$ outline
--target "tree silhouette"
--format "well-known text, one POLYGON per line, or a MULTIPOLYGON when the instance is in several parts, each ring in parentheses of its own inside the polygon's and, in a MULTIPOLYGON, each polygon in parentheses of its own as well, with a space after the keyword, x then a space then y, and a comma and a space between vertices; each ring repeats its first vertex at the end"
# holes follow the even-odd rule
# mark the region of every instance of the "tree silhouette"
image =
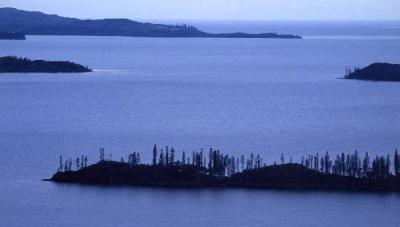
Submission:
POLYGON ((60 173, 63 169, 63 162, 61 154, 59 157, 59 166, 58 170, 60 173))
POLYGON ((106 160, 105 159, 105 149, 104 148, 100 148, 100 161, 106 160))
POLYGON ((364 176, 367 176, 368 174, 368 172, 370 168, 370 161, 369 156, 367 151, 365 154, 365 156, 363 160, 363 172, 364 176))
POLYGON ((153 162, 152 160, 153 166, 157 165, 157 145, 155 144, 153 148, 153 162))
POLYGON ((165 166, 165 159, 163 149, 160 150, 159 165, 164 166, 165 166))
POLYGON ((397 148, 394 155, 394 162, 395 174, 396 176, 400 176, 400 160, 397 148))
POLYGON ((186 155, 184 150, 182 153, 182 157, 181 161, 182 159, 181 164, 184 165, 185 165, 186 161, 186 155))
POLYGON ((170 164, 170 165, 174 165, 175 159, 175 151, 173 147, 171 149, 170 164))
POLYGON ((169 164, 169 157, 170 159, 169 154, 169 150, 167 145, 166 150, 165 165, 168 166, 169 164))

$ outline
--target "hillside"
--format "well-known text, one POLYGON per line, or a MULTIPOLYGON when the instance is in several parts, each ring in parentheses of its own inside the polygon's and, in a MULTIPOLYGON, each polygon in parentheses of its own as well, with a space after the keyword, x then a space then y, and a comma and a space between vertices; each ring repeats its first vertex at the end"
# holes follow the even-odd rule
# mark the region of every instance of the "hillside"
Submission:
POLYGON ((117 36, 140 37, 193 37, 216 38, 291 38, 299 39, 301 36, 290 35, 282 35, 274 33, 249 34, 243 33, 214 34, 201 31, 194 26, 186 25, 170 25, 146 23, 139 22, 126 19, 111 19, 89 20, 83 20, 72 18, 63 17, 55 15, 50 15, 39 12, 33 12, 20 10, 12 8, 0 8, 0 32, 21 32, 28 35, 67 35, 90 36, 117 36))
POLYGON ((348 71, 346 75, 345 74, 345 79, 369 80, 372 81, 400 81, 400 65, 398 64, 380 63, 375 63, 361 69, 357 68, 353 71, 348 71))
POLYGON ((36 60, 32 60, 25 58, 20 58, 9 56, 5 57, 0 57, 0 73, 72 73, 87 72, 91 72, 92 70, 86 67, 72 62, 64 61, 52 61, 36 60))

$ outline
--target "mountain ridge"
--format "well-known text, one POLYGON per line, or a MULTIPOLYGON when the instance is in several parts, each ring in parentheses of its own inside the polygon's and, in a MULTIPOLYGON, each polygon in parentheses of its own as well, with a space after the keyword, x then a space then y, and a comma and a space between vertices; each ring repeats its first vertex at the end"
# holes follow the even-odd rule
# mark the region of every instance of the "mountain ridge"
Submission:
POLYGON ((215 34, 202 31, 193 26, 184 24, 180 25, 172 25, 145 23, 123 18, 111 19, 80 19, 60 16, 53 14, 47 14, 35 11, 26 11, 8 7, 6 8, 0 8, 0 32, 20 32, 29 35, 66 35, 89 36, 117 36, 140 37, 177 37, 220 38, 272 38, 299 39, 302 37, 295 35, 271 33, 266 33, 252 34, 237 32, 233 33, 215 34))

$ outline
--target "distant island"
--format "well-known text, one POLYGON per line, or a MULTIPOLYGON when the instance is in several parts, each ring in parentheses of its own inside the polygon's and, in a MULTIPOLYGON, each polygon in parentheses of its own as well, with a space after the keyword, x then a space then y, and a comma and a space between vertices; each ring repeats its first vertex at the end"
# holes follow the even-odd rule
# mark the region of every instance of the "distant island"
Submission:
POLYGON ((374 81, 400 81, 400 65, 398 64, 380 63, 375 63, 361 69, 360 68, 356 68, 353 70, 346 70, 346 74, 344 78, 345 79, 367 80, 374 81))
POLYGON ((31 60, 27 58, 20 58, 12 56, 7 56, 5 57, 0 57, 0 73, 74 73, 89 72, 93 71, 89 68, 72 62, 66 61, 53 61, 35 60, 31 60))
POLYGON ((119 185, 165 187, 230 187, 299 190, 340 190, 363 191, 400 191, 400 160, 397 150, 394 155, 394 176, 390 171, 391 160, 389 156, 385 157, 376 156, 371 165, 368 153, 366 153, 363 161, 357 151, 352 154, 340 154, 332 161, 328 153, 320 156, 319 154, 302 157, 302 163, 285 163, 284 155, 282 154, 280 163, 267 166, 259 155, 252 155, 245 159, 243 155, 239 158, 222 154, 217 150, 210 149, 208 154, 202 151, 193 153, 189 159, 183 151, 181 159, 176 160, 174 149, 159 150, 154 145, 153 152, 153 161, 152 165, 140 163, 140 154, 135 152, 129 155, 128 160, 114 161, 105 158, 104 148, 100 150, 100 161, 93 165, 87 165, 87 156, 64 160, 60 155, 60 168, 48 181, 63 183, 71 183, 109 185, 119 185), (74 163, 76 163, 76 168, 73 168, 74 163))
POLYGON ((188 37, 211 38, 271 38, 294 39, 301 39, 301 37, 296 35, 271 33, 250 34, 244 33, 237 33, 215 34, 202 31, 193 26, 184 24, 182 25, 167 25, 161 24, 143 23, 125 19, 82 20, 78 19, 45 14, 40 12, 33 12, 20 10, 12 8, 0 8, 0 32, 21 32, 28 35, 66 35, 89 36, 116 36, 139 37, 188 37))
POLYGON ((0 32, 0 40, 26 40, 26 38, 25 34, 17 32, 0 32))

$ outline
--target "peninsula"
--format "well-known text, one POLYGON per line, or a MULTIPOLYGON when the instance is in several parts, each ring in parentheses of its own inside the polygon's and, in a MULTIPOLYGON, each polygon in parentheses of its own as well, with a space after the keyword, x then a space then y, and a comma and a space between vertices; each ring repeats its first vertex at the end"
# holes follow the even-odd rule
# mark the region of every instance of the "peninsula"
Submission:
POLYGON ((53 61, 35 60, 31 60, 27 58, 21 58, 10 56, 0 57, 0 73, 74 73, 89 72, 93 71, 89 68, 72 62, 66 61, 53 61))
POLYGON ((380 63, 375 63, 361 69, 360 68, 356 68, 353 70, 347 70, 346 74, 344 78, 345 79, 367 80, 374 81, 400 81, 400 65, 398 64, 380 63))
POLYGON ((33 12, 20 10, 13 8, 0 8, 0 32, 21 32, 30 35, 64 35, 87 36, 115 36, 138 37, 174 37, 222 38, 271 38, 294 39, 301 39, 301 37, 296 35, 271 33, 250 34, 244 33, 237 33, 215 34, 202 31, 193 26, 184 24, 182 25, 172 25, 145 23, 134 21, 127 19, 111 19, 89 20, 84 20, 73 18, 63 17, 56 15, 50 15, 39 12, 33 12))
POLYGON ((393 161, 395 165, 395 175, 390 174, 390 157, 376 157, 370 166, 367 152, 362 162, 357 150, 352 154, 342 154, 337 156, 333 163, 328 154, 322 155, 310 155, 303 157, 301 163, 285 163, 283 154, 279 164, 266 165, 259 156, 251 154, 250 158, 245 159, 243 155, 238 159, 221 153, 216 150, 211 150, 207 156, 202 152, 192 152, 192 159, 186 157, 185 151, 182 155, 182 159, 175 161, 175 153, 174 149, 162 151, 157 159, 158 152, 156 146, 153 150, 153 165, 140 163, 140 154, 135 152, 129 156, 126 162, 122 159, 118 162, 105 159, 104 150, 100 150, 100 161, 93 165, 87 166, 87 156, 63 161, 60 156, 60 166, 57 173, 47 180, 60 183, 69 183, 111 185, 145 186, 160 187, 194 187, 198 188, 205 187, 230 187, 299 190, 339 190, 362 191, 400 191, 400 159, 396 150, 393 161), (73 170, 73 163, 77 164, 73 170))
POLYGON ((25 34, 21 33, 11 32, 0 32, 0 40, 26 40, 26 38, 25 34))

